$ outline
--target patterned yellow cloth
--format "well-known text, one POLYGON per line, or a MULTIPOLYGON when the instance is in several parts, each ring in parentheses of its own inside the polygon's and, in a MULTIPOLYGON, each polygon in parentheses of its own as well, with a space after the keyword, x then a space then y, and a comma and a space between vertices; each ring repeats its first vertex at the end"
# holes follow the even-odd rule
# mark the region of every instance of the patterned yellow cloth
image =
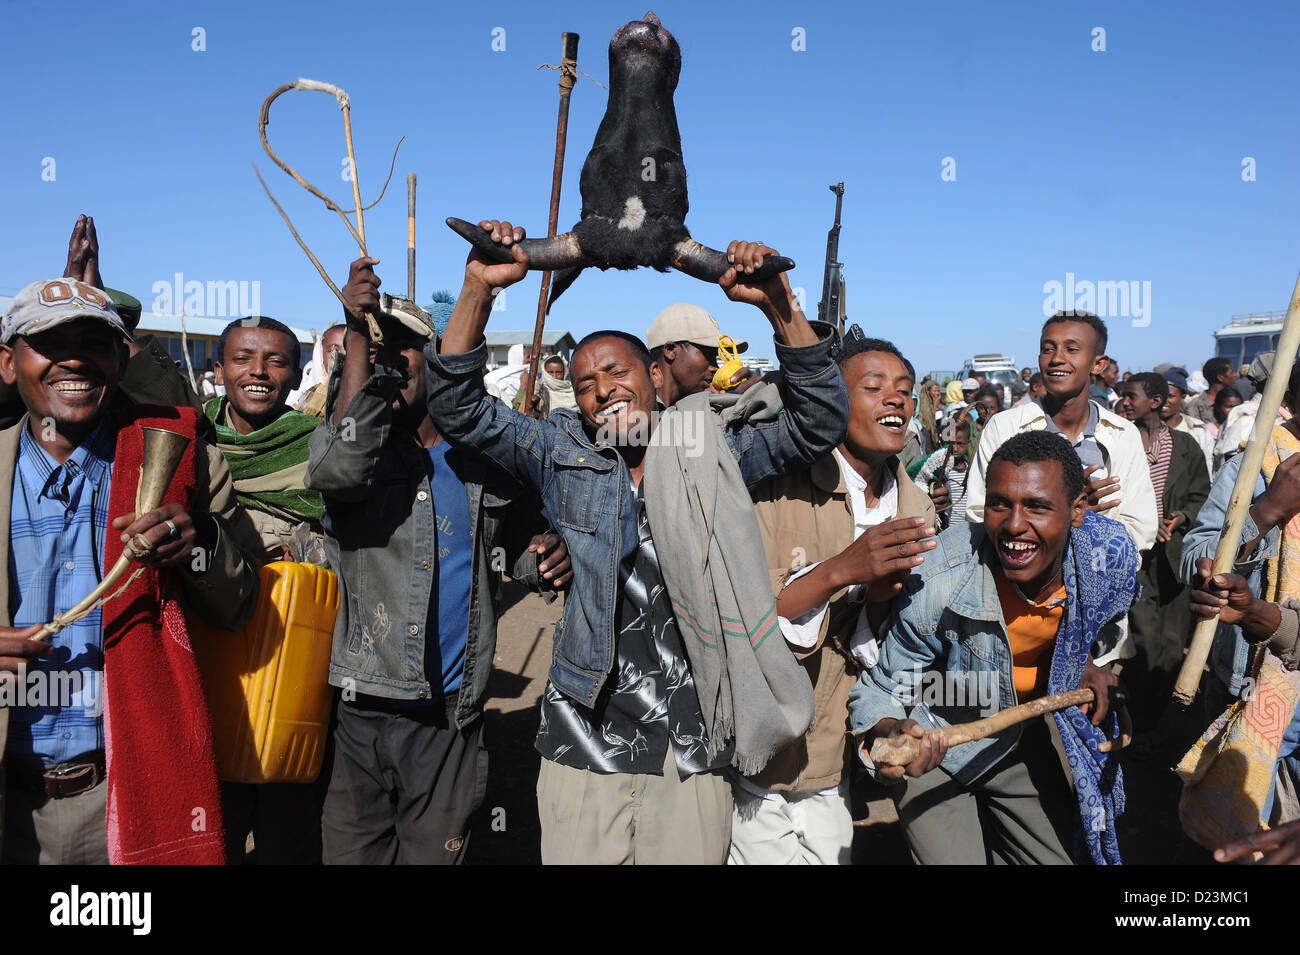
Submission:
MULTIPOLYGON (((1300 672, 1286 671, 1275 656, 1264 652, 1250 692, 1219 716, 1175 768, 1184 783, 1179 816, 1186 834, 1200 845, 1212 849, 1268 826, 1261 815, 1273 782, 1283 737, 1300 700, 1300 672)), ((1300 515, 1284 527, 1278 556, 1265 562, 1261 598, 1274 602, 1300 598, 1300 515)), ((1271 480, 1286 451, 1300 453, 1300 442, 1281 425, 1273 430, 1261 470, 1267 483, 1271 480)))

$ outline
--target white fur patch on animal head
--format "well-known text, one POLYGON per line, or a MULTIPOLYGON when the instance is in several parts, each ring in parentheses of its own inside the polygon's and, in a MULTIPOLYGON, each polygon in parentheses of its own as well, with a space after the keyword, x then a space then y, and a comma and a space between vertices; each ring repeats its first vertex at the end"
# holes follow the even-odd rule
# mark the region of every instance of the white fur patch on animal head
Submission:
POLYGON ((634 231, 640 228, 645 221, 646 211, 642 202, 638 196, 632 196, 626 200, 623 217, 617 224, 619 229, 634 231))

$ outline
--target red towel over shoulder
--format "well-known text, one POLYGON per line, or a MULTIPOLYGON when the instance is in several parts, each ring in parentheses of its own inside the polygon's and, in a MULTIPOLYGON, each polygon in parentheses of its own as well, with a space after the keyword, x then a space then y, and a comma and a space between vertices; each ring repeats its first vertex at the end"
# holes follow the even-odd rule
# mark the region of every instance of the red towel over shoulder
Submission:
MULTIPOLYGON (((178 568, 148 569, 119 596, 103 608, 105 702, 104 711, 108 791, 107 831, 110 862, 114 864, 224 864, 224 843, 212 726, 179 598, 178 568)), ((125 410, 120 418, 110 498, 110 518, 134 512, 143 446, 142 427, 153 427, 187 436, 191 441, 163 500, 191 506, 195 482, 197 412, 193 409, 139 406, 125 410)), ((124 548, 119 533, 110 527, 105 546, 105 568, 113 566, 124 548)))

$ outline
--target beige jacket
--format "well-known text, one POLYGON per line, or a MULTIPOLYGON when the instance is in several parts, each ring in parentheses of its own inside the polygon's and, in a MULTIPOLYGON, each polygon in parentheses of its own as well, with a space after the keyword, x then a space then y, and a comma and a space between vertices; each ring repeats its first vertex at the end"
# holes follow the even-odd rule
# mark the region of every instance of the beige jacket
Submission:
MULTIPOLYGON (((816 722, 804 738, 776 755, 762 773, 750 779, 756 785, 766 789, 814 792, 841 784, 849 752, 848 697, 860 669, 848 652, 848 642, 856 627, 862 603, 848 601, 846 588, 831 597, 818 643, 809 650, 791 646, 813 683, 816 705, 816 722)), ((790 575, 803 566, 834 557, 853 543, 853 519, 846 486, 834 453, 815 461, 811 468, 764 481, 752 491, 775 593, 779 593, 790 575)), ((898 485, 899 517, 923 516, 933 524, 936 514, 930 498, 914 484, 896 459, 890 459, 898 485)))
MULTIPOLYGON (((205 574, 194 576, 183 570, 177 572, 187 612, 225 629, 234 630, 246 623, 255 610, 260 586, 257 565, 246 556, 261 551, 261 543, 256 531, 235 498, 232 479, 223 455, 214 447, 199 439, 196 458, 194 508, 196 512, 206 510, 216 518, 218 533, 211 564, 205 574)), ((9 547, 10 514, 20 435, 28 420, 26 414, 18 423, 0 432, 0 538, 5 544, 0 550, 0 626, 11 626, 10 604, 9 547)), ((0 847, 3 843, 4 777, 3 753, 8 731, 8 711, 0 706, 0 847)))

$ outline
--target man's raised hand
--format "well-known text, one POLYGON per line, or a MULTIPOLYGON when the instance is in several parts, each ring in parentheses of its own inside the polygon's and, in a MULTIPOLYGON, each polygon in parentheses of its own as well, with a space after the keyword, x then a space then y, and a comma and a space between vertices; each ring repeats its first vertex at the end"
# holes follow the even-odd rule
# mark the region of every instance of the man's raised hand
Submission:
POLYGON ((78 280, 97 288, 104 289, 103 281, 99 268, 99 247, 93 218, 83 214, 79 216, 75 224, 70 238, 67 259, 63 276, 78 280))
POLYGON ((510 248, 515 261, 509 263, 493 263, 483 252, 472 246, 466 262, 465 284, 476 284, 491 295, 521 280, 527 275, 529 256, 517 243, 525 238, 525 230, 506 221, 492 220, 482 220, 478 226, 490 234, 493 241, 510 248))

